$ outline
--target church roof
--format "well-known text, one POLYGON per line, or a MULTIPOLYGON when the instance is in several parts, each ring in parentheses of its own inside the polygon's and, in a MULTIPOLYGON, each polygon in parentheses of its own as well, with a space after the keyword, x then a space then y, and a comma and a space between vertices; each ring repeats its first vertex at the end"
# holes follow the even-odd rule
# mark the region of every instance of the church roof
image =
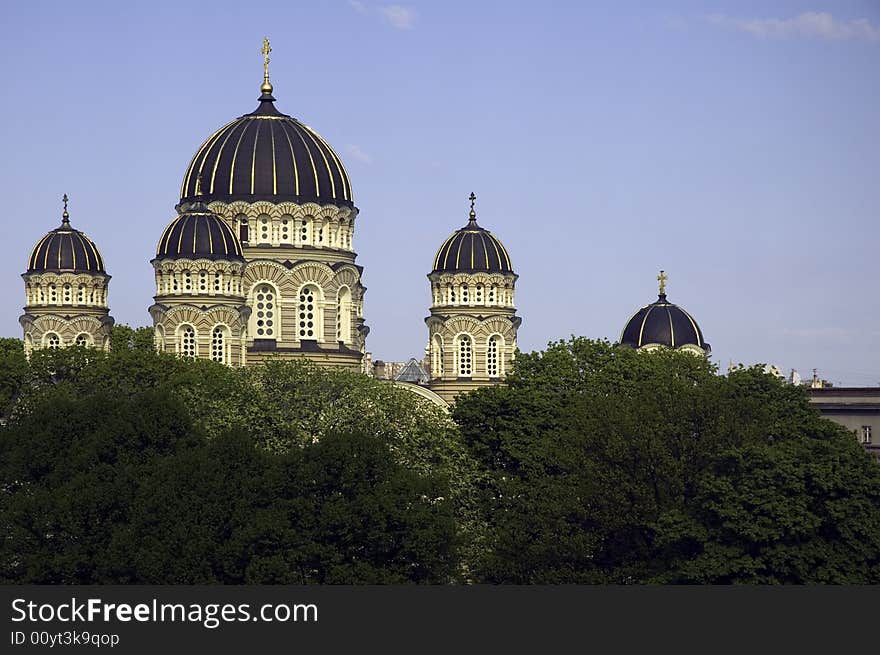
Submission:
POLYGON ((475 197, 472 192, 470 214, 468 224, 455 232, 446 239, 436 254, 433 265, 432 273, 453 272, 513 273, 513 267, 507 250, 498 238, 490 232, 477 224, 473 203, 475 197))
POLYGON ((200 200, 196 200, 189 208, 172 221, 165 229, 157 247, 156 259, 182 259, 243 260, 242 248, 239 240, 225 222, 215 214, 200 200))
POLYGON ((28 261, 27 273, 56 272, 91 273, 106 274, 103 258, 93 241, 83 233, 71 227, 67 207, 68 197, 64 194, 64 208, 61 225, 48 233, 34 246, 28 261))
POLYGON ((229 122, 214 133, 198 148, 185 173, 181 189, 181 203, 195 201, 198 177, 203 176, 202 190, 206 204, 215 201, 231 202, 241 200, 251 202, 261 200, 276 202, 290 201, 298 203, 311 202, 353 207, 353 196, 349 178, 340 158, 323 138, 311 128, 277 109, 271 92, 264 90, 256 110, 229 122))

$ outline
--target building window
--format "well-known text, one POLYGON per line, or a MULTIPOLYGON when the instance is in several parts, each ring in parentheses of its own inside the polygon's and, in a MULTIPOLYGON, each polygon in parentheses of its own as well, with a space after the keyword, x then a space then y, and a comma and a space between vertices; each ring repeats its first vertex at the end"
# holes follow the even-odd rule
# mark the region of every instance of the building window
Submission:
POLYGON ((57 349, 61 347, 61 340, 59 336, 55 333, 48 333, 45 338, 46 347, 50 349, 57 349))
POLYGON ((433 340, 432 357, 432 372, 431 370, 432 377, 437 378, 441 377, 443 372, 443 354, 442 339, 439 335, 435 335, 433 340))
POLYGON ((63 301, 66 305, 72 303, 72 290, 70 284, 63 284, 63 301))
POLYGON ((499 337, 492 335, 494 336, 489 337, 487 344, 486 363, 486 369, 487 373, 490 378, 495 378, 499 377, 500 368, 499 337))
POLYGON ((260 230, 260 243, 270 243, 270 219, 267 217, 262 217, 259 222, 260 230))
POLYGON ((337 341, 341 341, 347 343, 351 341, 351 293, 348 287, 342 287, 339 291, 337 299, 337 323, 336 327, 337 337, 337 341))
POLYGON ((281 231, 280 240, 285 243, 289 243, 291 239, 290 228, 291 220, 287 218, 283 218, 281 221, 281 231))
POLYGON ((305 287, 300 292, 298 321, 299 319, 299 328, 298 332, 300 339, 315 339, 318 332, 319 320, 317 303, 318 293, 315 287, 310 285, 305 287))
POLYGON ((461 302, 466 305, 469 301, 469 287, 466 285, 461 285, 461 302))
POLYGON ((309 233, 310 221, 306 219, 302 219, 300 227, 300 241, 303 246, 309 243, 309 233))
POLYGON ((50 303, 57 303, 58 297, 56 286, 53 284, 49 284, 49 299, 50 303))
POLYGON ((458 342, 458 347, 457 351, 458 357, 458 373, 459 377, 471 377, 473 369, 473 363, 472 359, 473 353, 473 344, 470 335, 460 335, 458 342))
POLYGON ((192 277, 190 271, 186 270, 183 273, 183 291, 187 293, 192 292, 193 288, 192 277))
POLYGON ((207 293, 207 272, 203 269, 199 274, 199 289, 200 293, 207 293))
POLYGON ((862 427, 862 444, 872 444, 872 426, 867 425, 862 427))
POLYGON ((185 357, 196 357, 197 353, 196 337, 196 333, 193 327, 185 324, 180 330, 179 345, 179 353, 185 357))
POLYGON ((90 342, 88 335, 84 333, 80 333, 75 339, 75 343, 77 346, 84 347, 90 345, 89 340, 90 342))
POLYGON ((479 304, 483 304, 483 286, 478 284, 475 290, 475 302, 479 304))
POLYGON ((215 293, 221 293, 223 289, 223 285, 222 276, 221 272, 218 271, 214 273, 213 289, 215 293))
POLYGON ((256 289, 254 298, 255 298, 254 314, 255 318, 255 333, 257 338, 276 338, 275 323, 275 309, 278 305, 278 299, 275 290, 271 285, 265 284, 261 284, 256 289))
POLYGON ((214 327, 212 332, 211 347, 211 359, 216 362, 228 364, 228 341, 226 333, 226 328, 218 325, 214 327))
POLYGON ((497 285, 492 285, 488 291, 488 304, 494 304, 496 301, 497 289, 497 285))

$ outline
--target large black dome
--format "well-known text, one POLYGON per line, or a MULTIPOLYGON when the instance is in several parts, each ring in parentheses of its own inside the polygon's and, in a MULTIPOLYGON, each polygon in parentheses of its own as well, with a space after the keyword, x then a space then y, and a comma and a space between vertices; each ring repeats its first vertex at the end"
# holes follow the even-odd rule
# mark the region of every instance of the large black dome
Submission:
POLYGON ((473 203, 475 197, 471 194, 472 205, 468 224, 455 232, 445 240, 435 256, 432 273, 457 272, 475 273, 480 272, 512 274, 513 270, 509 254, 499 239, 488 231, 477 224, 473 203))
POLYGON ((240 117, 222 127, 204 142, 191 160, 183 180, 181 191, 181 203, 195 202, 198 177, 202 175, 202 190, 205 202, 219 201, 230 202, 241 200, 249 202, 264 200, 272 202, 292 201, 298 203, 311 202, 353 207, 353 196, 349 179, 341 160, 323 138, 309 127, 276 109, 272 93, 264 91, 259 99, 260 105, 254 112, 240 117))
POLYGON ((638 348, 645 346, 660 345, 672 348, 680 348, 684 346, 696 346, 707 353, 711 351, 710 345, 704 341, 702 333, 697 323, 690 314, 678 306, 669 302, 665 293, 660 293, 657 301, 639 309, 627 323, 622 332, 620 340, 620 344, 638 348))
POLYGON ((61 225, 44 236, 34 247, 28 262, 27 273, 55 272, 94 273, 106 274, 103 259, 94 242, 81 232, 71 227, 66 206, 68 197, 64 195, 65 206, 61 225))
POLYGON ((238 239, 222 219, 208 209, 198 198, 190 207, 171 222, 166 228, 158 244, 156 256, 156 260, 175 259, 243 260, 242 248, 238 239))

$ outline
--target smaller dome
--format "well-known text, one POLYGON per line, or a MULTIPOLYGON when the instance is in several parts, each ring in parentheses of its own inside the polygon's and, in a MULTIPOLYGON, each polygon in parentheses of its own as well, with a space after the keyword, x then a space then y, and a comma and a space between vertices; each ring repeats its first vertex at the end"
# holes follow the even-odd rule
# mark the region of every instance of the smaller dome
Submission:
POLYGON ((435 256, 432 273, 457 272, 475 273, 480 272, 513 274, 513 270, 509 254, 499 239, 488 231, 477 224, 474 208, 475 195, 471 193, 471 210, 468 224, 455 232, 445 240, 435 256))
POLYGON ((106 274, 103 259, 94 242, 83 233, 71 227, 67 208, 68 196, 64 194, 64 208, 61 225, 47 234, 35 245, 29 258, 27 273, 60 272, 106 274))
POLYGON ((680 307, 668 301, 665 291, 666 274, 662 271, 658 278, 661 282, 658 300, 639 309, 627 323, 622 332, 620 339, 620 344, 638 348, 646 346, 659 345, 677 349, 682 347, 695 346, 706 353, 711 351, 710 345, 706 343, 698 325, 691 315, 680 307))
POLYGON ((197 200, 167 226, 159 242, 156 255, 156 260, 173 259, 243 260, 242 248, 239 240, 225 222, 205 205, 201 200, 197 200))

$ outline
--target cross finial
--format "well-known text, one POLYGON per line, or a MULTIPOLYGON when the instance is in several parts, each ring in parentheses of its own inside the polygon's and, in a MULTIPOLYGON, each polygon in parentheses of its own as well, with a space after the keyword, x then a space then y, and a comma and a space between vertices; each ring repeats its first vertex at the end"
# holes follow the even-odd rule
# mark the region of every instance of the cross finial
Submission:
POLYGON ((469 221, 475 224, 476 220, 476 215, 474 207, 476 198, 475 193, 471 192, 469 197, 470 203, 469 221))
POLYGON ((271 94, 273 89, 273 88, 269 80, 269 65, 270 59, 269 55, 272 51, 268 37, 264 38, 261 52, 264 56, 264 80, 260 91, 265 94, 271 94))
POLYGON ((659 292, 661 296, 665 296, 666 292, 666 282, 668 279, 668 277, 662 269, 660 273, 656 279, 659 281, 659 292))
POLYGON ((65 193, 62 199, 64 204, 64 208, 62 216, 62 223, 65 225, 69 225, 68 201, 69 199, 67 194, 65 193))

